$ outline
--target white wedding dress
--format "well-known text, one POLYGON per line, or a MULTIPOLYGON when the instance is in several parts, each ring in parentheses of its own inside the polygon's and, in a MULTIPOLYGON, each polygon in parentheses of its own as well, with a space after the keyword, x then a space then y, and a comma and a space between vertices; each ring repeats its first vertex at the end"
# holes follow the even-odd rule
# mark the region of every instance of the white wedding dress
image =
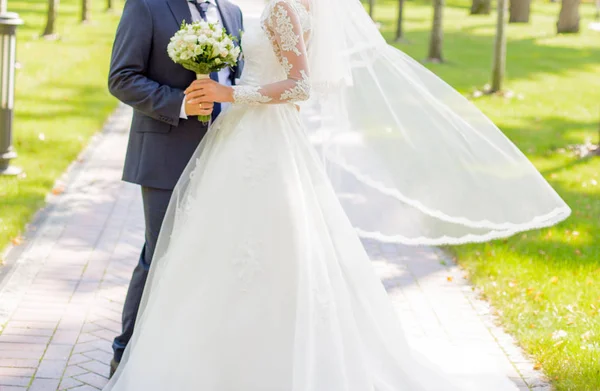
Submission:
POLYGON ((134 334, 117 373, 104 390, 119 391, 385 391, 507 390, 507 380, 490 381, 483 387, 460 385, 410 349, 388 298, 353 227, 342 208, 319 159, 307 137, 295 103, 310 96, 305 48, 311 40, 311 15, 297 0, 270 0, 258 25, 247 25, 243 40, 246 63, 241 85, 235 89, 236 103, 214 123, 177 187, 159 243, 134 334))

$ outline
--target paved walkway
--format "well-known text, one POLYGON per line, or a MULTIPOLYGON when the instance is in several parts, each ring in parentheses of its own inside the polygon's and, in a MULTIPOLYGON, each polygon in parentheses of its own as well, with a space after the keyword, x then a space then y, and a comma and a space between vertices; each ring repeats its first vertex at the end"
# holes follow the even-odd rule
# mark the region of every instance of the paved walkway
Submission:
MULTIPOLYGON (((63 192, 50 198, 49 205, 32 223, 24 245, 11 249, 1 273, 0 295, 0 391, 100 390, 107 380, 111 355, 111 341, 120 329, 120 314, 129 278, 141 247, 143 234, 142 211, 138 188, 120 181, 122 162, 126 147, 130 110, 122 106, 66 176, 63 192)), ((375 259, 375 264, 394 302, 411 344, 452 371, 472 377, 502 374, 512 380, 518 389, 548 389, 510 338, 494 325, 487 304, 478 300, 458 269, 437 250, 386 245, 368 242, 366 246, 375 259)))

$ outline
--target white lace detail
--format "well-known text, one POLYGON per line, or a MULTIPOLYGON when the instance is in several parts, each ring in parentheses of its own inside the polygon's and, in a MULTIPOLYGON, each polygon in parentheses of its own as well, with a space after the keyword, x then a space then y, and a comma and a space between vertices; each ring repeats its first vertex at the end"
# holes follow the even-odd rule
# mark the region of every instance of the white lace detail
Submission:
POLYGON ((293 66, 286 57, 284 57, 279 61, 281 61, 281 65, 282 65, 286 73, 286 75, 290 76, 289 75, 293 67, 293 66))
POLYGON ((378 231, 368 231, 358 228, 354 228, 358 236, 364 239, 373 239, 381 242, 394 243, 400 243, 405 245, 418 246, 434 246, 457 245, 472 243, 481 243, 493 240, 507 238, 521 232, 540 229, 552 226, 562 221, 572 213, 567 206, 562 208, 557 208, 542 216, 538 216, 527 223, 512 224, 512 228, 505 230, 492 230, 485 234, 467 234, 459 237, 443 236, 433 238, 424 236, 420 236, 415 238, 410 238, 403 235, 394 235, 384 234, 378 231))
POLYGON ((310 96, 310 90, 311 88, 308 76, 304 70, 300 71, 302 79, 297 81, 294 87, 283 92, 279 100, 290 102, 295 102, 307 100, 310 96))
POLYGON ((314 299, 312 311, 313 313, 313 317, 317 322, 318 325, 323 326, 328 325, 331 319, 331 315, 334 311, 334 302, 331 291, 325 287, 313 287, 313 299, 314 299))
MULTIPOLYGON (((293 103, 306 100, 310 97, 310 76, 306 43, 310 36, 311 15, 308 9, 296 0, 270 0, 261 18, 261 32, 264 40, 257 45, 267 46, 265 41, 270 41, 272 51, 263 54, 264 60, 263 62, 256 61, 245 64, 249 67, 262 67, 265 61, 270 62, 276 67, 280 64, 280 69, 272 69, 271 74, 273 82, 259 86, 254 79, 247 81, 242 78, 242 85, 234 88, 234 103, 257 104, 263 103, 278 104, 293 103)), ((249 51, 254 50, 250 45, 249 51)))
POLYGON ((194 178, 198 172, 199 171, 199 167, 201 159, 199 158, 197 158, 195 162, 195 169, 190 172, 189 177, 190 181, 194 179, 194 178))
POLYGON ((254 104, 267 103, 273 100, 268 96, 262 95, 260 92, 260 87, 254 86, 233 86, 234 94, 234 103, 241 104, 254 104))
POLYGON ((264 182, 274 170, 278 162, 271 158, 269 151, 262 148, 258 149, 254 147, 247 150, 245 158, 245 164, 243 176, 248 184, 250 189, 255 188, 264 182))
POLYGON ((272 25, 280 40, 281 50, 294 53, 299 57, 301 54, 297 47, 300 37, 295 34, 291 19, 286 9, 280 4, 276 5, 276 10, 273 16, 275 20, 272 25))
POLYGON ((262 247, 260 243, 254 241, 246 240, 243 245, 238 249, 238 253, 232 260, 232 265, 235 269, 238 280, 238 286, 240 290, 247 291, 257 275, 259 274, 262 268, 257 253, 258 249, 262 247))
POLYGON ((300 38, 294 31, 294 27, 288 12, 282 4, 285 3, 295 10, 302 23, 302 31, 305 33, 310 30, 310 16, 304 6, 295 2, 294 0, 276 0, 271 7, 270 12, 268 7, 262 22, 263 29, 268 37, 271 41, 276 55, 288 75, 293 67, 286 58, 280 51, 292 52, 298 56, 302 56, 302 52, 298 49, 298 45, 300 38))

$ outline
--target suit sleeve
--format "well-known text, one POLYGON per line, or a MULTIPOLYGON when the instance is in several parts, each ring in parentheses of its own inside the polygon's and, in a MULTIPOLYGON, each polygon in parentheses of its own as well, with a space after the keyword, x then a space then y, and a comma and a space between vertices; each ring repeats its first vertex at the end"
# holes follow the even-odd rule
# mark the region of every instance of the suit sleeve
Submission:
POLYGON ((112 53, 108 84, 111 94, 124 103, 152 118, 176 126, 179 122, 181 105, 184 98, 183 90, 162 85, 146 76, 148 61, 152 48, 153 25, 151 12, 144 0, 126 0, 123 13, 118 27, 112 53))

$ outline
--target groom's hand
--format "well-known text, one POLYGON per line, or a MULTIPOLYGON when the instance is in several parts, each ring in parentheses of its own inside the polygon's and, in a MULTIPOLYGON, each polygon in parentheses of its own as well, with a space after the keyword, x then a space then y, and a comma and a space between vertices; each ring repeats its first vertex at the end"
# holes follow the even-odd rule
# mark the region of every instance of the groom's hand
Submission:
POLYGON ((214 102, 190 102, 190 98, 186 96, 185 103, 185 111, 187 116, 211 115, 214 107, 214 102))

